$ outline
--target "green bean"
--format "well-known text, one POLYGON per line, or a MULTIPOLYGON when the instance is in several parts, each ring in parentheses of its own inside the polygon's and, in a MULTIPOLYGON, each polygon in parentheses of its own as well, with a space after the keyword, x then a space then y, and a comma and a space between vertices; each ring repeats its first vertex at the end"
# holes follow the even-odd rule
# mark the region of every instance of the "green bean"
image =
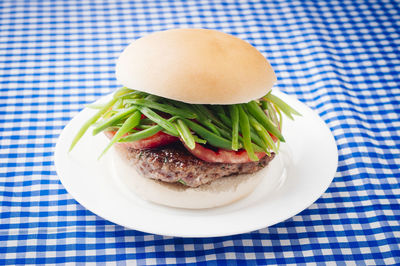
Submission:
POLYGON ((271 113, 269 112, 270 110, 269 111, 270 107, 270 102, 264 99, 260 100, 259 104, 263 110, 267 115, 270 119, 271 117, 271 113))
MULTIPOLYGON (((102 115, 102 119, 107 119, 114 115, 114 114, 117 112, 111 109, 113 107, 109 107, 111 108, 102 115)), ((100 122, 101 121, 97 122, 100 123, 100 122)))
POLYGON ((123 138, 118 141, 120 142, 131 142, 136 141, 153 136, 154 135, 163 129, 158 125, 156 125, 151 127, 150 128, 139 131, 133 134, 128 135, 128 136, 123 138))
POLYGON ((137 110, 137 107, 134 106, 134 107, 129 108, 114 115, 110 118, 104 121, 98 125, 96 127, 93 131, 93 135, 96 135, 101 132, 105 129, 112 126, 116 123, 118 122, 125 117, 137 110))
POLYGON ((222 114, 226 115, 223 106, 219 105, 208 105, 210 109, 211 108, 214 112, 214 113, 218 114, 222 114))
POLYGON ((232 144, 231 146, 232 150, 233 150, 237 151, 239 147, 238 138, 239 134, 239 110, 237 105, 230 105, 229 107, 230 115, 232 123, 232 144))
POLYGON ((260 103, 263 110, 267 110, 268 108, 267 103, 269 102, 267 101, 263 98, 264 99, 260 100, 260 103))
POLYGON ((178 101, 177 101, 166 99, 164 97, 163 102, 164 102, 170 105, 172 105, 186 112, 193 112, 193 110, 192 105, 188 104, 178 101))
POLYGON ((148 118, 163 128, 168 132, 168 134, 175 136, 179 136, 179 134, 177 130, 173 124, 167 120, 163 118, 149 108, 148 107, 140 106, 139 108, 142 113, 148 118))
POLYGON ((221 105, 215 105, 216 110, 217 108, 217 113, 220 113, 226 115, 226 113, 224 107, 221 105))
MULTIPOLYGON (((148 128, 137 132, 138 133, 131 134, 119 140, 119 142, 131 142, 143 139, 154 135, 163 129, 162 127, 158 125, 155 125, 148 128)), ((167 121, 171 123, 175 121, 178 118, 176 117, 172 117, 167 120, 167 121)))
POLYGON ((212 130, 212 132, 219 136, 229 139, 231 139, 231 130, 223 124, 219 124, 221 125, 219 126, 212 124, 213 121, 208 120, 204 121, 205 120, 200 120, 199 122, 204 125, 207 126, 208 124, 208 128, 212 130))
POLYGON ((279 128, 282 129, 282 114, 280 110, 278 109, 280 108, 275 108, 277 111, 279 117, 278 122, 279 120, 279 128))
POLYGON ((108 110, 116 101, 116 99, 113 99, 110 101, 102 108, 92 117, 84 123, 84 124, 77 133, 74 138, 70 146, 69 151, 70 152, 74 147, 77 143, 82 137, 90 126, 98 120, 104 113, 108 111, 108 110))
POLYGON ((197 116, 197 121, 209 129, 215 134, 219 136, 221 136, 221 134, 218 130, 215 125, 211 123, 210 119, 202 112, 201 108, 198 108, 198 105, 192 105, 195 112, 197 116))
POLYGON ((112 126, 114 127, 118 127, 118 128, 122 126, 124 121, 120 120, 122 121, 120 121, 114 125, 112 126))
POLYGON ((213 133, 219 136, 221 136, 221 134, 218 129, 217 129, 215 125, 213 125, 210 121, 202 119, 197 118, 199 119, 196 120, 204 126, 211 130, 213 133))
POLYGON ((150 101, 154 101, 155 102, 161 100, 159 99, 163 99, 161 97, 154 95, 150 94, 146 96, 145 99, 150 101))
POLYGON ((230 118, 226 115, 223 113, 217 113, 217 114, 220 119, 224 124, 226 127, 231 128, 232 128, 232 122, 230 118))
POLYGON ((269 154, 271 153, 267 152, 264 148, 262 148, 259 146, 253 143, 252 144, 254 151, 255 152, 261 152, 259 153, 263 152, 269 154))
MULTIPOLYGON (((269 107, 268 108, 273 111, 271 112, 273 113, 276 120, 275 124, 277 125, 280 130, 282 130, 282 113, 280 109, 272 102, 268 101, 262 101, 266 103, 267 103, 269 107), (275 113, 274 111, 275 109, 275 113)), ((279 150, 280 144, 280 140, 278 139, 276 144, 277 150, 279 150)))
MULTIPOLYGON (((252 143, 253 148, 255 152, 265 152, 265 148, 263 148, 255 143, 252 143)), ((239 135, 239 149, 243 148, 243 137, 239 135)), ((261 142, 261 138, 260 141, 261 145, 263 145, 262 140, 261 142)))
POLYGON ((148 100, 149 99, 133 99, 129 100, 125 100, 128 102, 132 104, 138 105, 154 109, 170 114, 174 116, 180 116, 184 118, 193 119, 197 117, 195 113, 193 112, 187 112, 166 104, 163 104, 148 100))
POLYGON ((231 130, 229 129, 222 128, 216 127, 220 134, 220 136, 224 137, 225 138, 230 140, 232 136, 231 135, 231 130))
POLYGON ((204 105, 196 105, 196 106, 201 113, 206 115, 210 121, 214 122, 216 126, 224 128, 225 126, 208 108, 204 105))
POLYGON ((126 94, 119 96, 120 98, 127 99, 134 99, 146 96, 147 94, 143 92, 140 91, 136 91, 132 90, 132 91, 126 94))
POLYGON ((153 126, 154 125, 144 125, 140 124, 135 128, 139 129, 144 130, 142 129, 147 129, 153 126))
POLYGON ((100 159, 108 150, 112 145, 118 141, 121 137, 127 133, 133 128, 134 128, 139 124, 141 116, 141 114, 139 111, 135 111, 123 124, 115 134, 107 146, 100 155, 98 159, 100 159))
POLYGON ((254 128, 251 125, 250 129, 250 133, 251 139, 253 143, 254 144, 258 145, 264 152, 267 152, 268 150, 268 148, 263 141, 259 136, 254 128))
MULTIPOLYGON (((253 142, 253 148, 254 146, 256 150, 257 148, 257 152, 265 152, 267 149, 264 144, 262 140, 258 137, 257 133, 251 128, 250 127, 251 133, 250 131, 251 138, 253 142)), ((225 119, 227 126, 228 126, 232 128, 232 132, 231 137, 232 135, 232 142, 235 137, 235 135, 233 131, 234 126, 233 117, 232 120, 225 116, 227 118, 225 119)), ((241 143, 243 143, 243 139, 238 133, 238 149, 242 147, 241 143)), ((235 127, 237 127, 238 132, 240 132, 239 123, 239 119, 238 117, 236 123, 235 127)), ((233 105, 228 105, 227 107, 230 114, 233 107, 233 105)), ((231 150, 235 150, 233 145, 231 150)), ((230 116, 232 117, 231 113, 230 116)))
MULTIPOLYGON (((119 128, 124 124, 120 124, 117 126, 115 126, 107 128, 106 131, 111 131, 115 132, 119 130, 119 128)), ((137 130, 136 130, 133 128, 127 133, 135 133, 139 131, 137 130)), ((140 127, 138 126, 134 127, 136 128, 140 127)))
POLYGON ((267 146, 276 153, 278 152, 273 140, 267 131, 254 117, 250 115, 249 118, 250 123, 255 130, 256 130, 258 134, 262 139, 267 146))
MULTIPOLYGON (((260 141, 259 140, 260 145, 256 144, 257 143, 252 142, 252 145, 255 152, 266 152, 266 148, 259 146, 261 145, 264 146, 264 145, 260 138, 257 136, 260 141)), ((239 149, 243 148, 244 147, 243 142, 243 137, 239 135, 239 149)), ((253 134, 252 132, 251 135, 253 134)), ((255 132, 254 134, 256 134, 255 132)))
POLYGON ((248 102, 250 103, 245 104, 248 109, 249 113, 255 117, 253 118, 256 118, 258 122, 260 122, 263 127, 273 135, 277 137, 280 140, 284 142, 285 141, 280 131, 279 130, 267 116, 261 108, 255 101, 248 102))
POLYGON ((123 87, 121 88, 116 91, 115 92, 113 96, 113 98, 118 98, 127 94, 133 91, 131 90, 133 89, 130 89, 126 87, 123 87))
POLYGON ((257 161, 260 159, 255 155, 251 140, 250 131, 250 127, 249 120, 248 116, 241 105, 235 105, 238 107, 239 115, 239 126, 240 126, 243 137, 243 143, 245 150, 246 150, 249 157, 252 161, 257 161))
MULTIPOLYGON (((185 110, 185 112, 195 113, 197 121, 208 128, 214 133, 220 136, 222 135, 223 136, 228 137, 226 136, 231 134, 226 134, 228 129, 229 132, 229 128, 228 128, 221 123, 219 123, 220 125, 224 127, 225 128, 217 128, 204 113, 210 114, 210 110, 204 110, 206 109, 204 106, 200 105, 192 105, 177 101, 173 101, 169 100, 170 104, 172 104, 183 110, 185 110)), ((219 120, 214 117, 211 112, 211 116, 215 118, 215 120, 219 120)))
POLYGON ((123 100, 121 98, 117 98, 117 100, 113 106, 112 106, 111 110, 115 110, 120 109, 123 105, 123 100))
POLYGON ((279 98, 276 96, 270 93, 263 97, 274 103, 280 109, 291 119, 293 120, 294 119, 292 115, 292 114, 301 116, 301 114, 294 109, 279 98))
POLYGON ((217 129, 221 134, 223 136, 230 139, 231 137, 231 131, 230 127, 227 126, 211 112, 208 108, 204 106, 205 107, 200 109, 204 110, 209 118, 210 121, 214 123, 217 129))
MULTIPOLYGON (((275 108, 277 111, 279 118, 279 127, 282 131, 282 114, 280 110, 278 109, 280 108, 275 108)), ((280 145, 280 140, 278 140, 277 143, 277 148, 279 151, 280 145)))
MULTIPOLYGON (((105 129, 105 131, 108 131, 115 132, 119 130, 119 128, 123 125, 121 124, 117 126, 108 127, 110 128, 105 129)), ((132 128, 128 133, 134 133, 139 131, 132 128)), ((134 128, 136 128, 140 127, 138 126, 136 127, 134 128)))
MULTIPOLYGON (((211 114, 207 114, 210 119, 209 119, 205 117, 202 119, 204 119, 208 122, 211 130, 218 135, 228 139, 231 139, 231 129, 223 124, 222 122, 215 118, 215 116, 211 114), (215 125, 211 123, 214 122, 215 124, 215 125)), ((202 108, 201 108, 198 110, 202 110, 202 108)), ((204 124, 207 125, 207 124, 208 123, 204 124)))
POLYGON ((229 150, 231 149, 231 141, 219 136, 200 125, 192 121, 185 119, 182 120, 188 125, 188 127, 191 129, 195 132, 201 137, 205 139, 211 145, 215 147, 217 147, 229 150))
POLYGON ((189 147, 192 151, 195 147, 195 141, 191 132, 187 125, 180 119, 177 119, 176 123, 176 127, 178 131, 181 138, 188 148, 189 147))
POLYGON ((142 118, 140 124, 147 125, 154 125, 154 122, 151 120, 147 118, 142 118))
POLYGON ((196 143, 205 144, 207 143, 207 141, 198 137, 199 136, 193 135, 192 135, 196 143))
POLYGON ((275 125, 279 125, 279 121, 276 113, 277 113, 276 109, 271 102, 267 101, 262 101, 263 105, 265 102, 266 108, 267 106, 266 110, 269 115, 269 116, 273 121, 275 125))
POLYGON ((180 184, 187 186, 187 184, 184 180, 180 179, 176 182, 182 183, 180 184))

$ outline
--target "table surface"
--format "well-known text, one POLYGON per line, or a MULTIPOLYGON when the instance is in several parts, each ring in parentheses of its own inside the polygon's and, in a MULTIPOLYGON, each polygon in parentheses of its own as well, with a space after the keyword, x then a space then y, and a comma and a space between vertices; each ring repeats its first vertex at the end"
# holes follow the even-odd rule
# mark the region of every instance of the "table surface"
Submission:
POLYGON ((400 2, 395 0, 367 1, 292 1, 286 0, 229 2, 215 1, 62 1, 21 1, 5 0, 0 3, 0 264, 34 264, 76 262, 103 262, 149 264, 204 263, 295 264, 313 262, 330 262, 378 265, 400 263, 400 73, 400 2), (214 238, 176 238, 149 234, 125 228, 102 219, 84 208, 71 197, 62 185, 54 169, 53 152, 56 141, 62 129, 85 105, 118 88, 114 74, 115 60, 123 48, 133 40, 154 31, 183 27, 212 28, 232 34, 250 42, 269 59, 278 77, 276 88, 296 97, 316 111, 332 130, 339 150, 339 166, 333 182, 325 194, 307 209, 294 217, 271 227, 240 235, 214 238))

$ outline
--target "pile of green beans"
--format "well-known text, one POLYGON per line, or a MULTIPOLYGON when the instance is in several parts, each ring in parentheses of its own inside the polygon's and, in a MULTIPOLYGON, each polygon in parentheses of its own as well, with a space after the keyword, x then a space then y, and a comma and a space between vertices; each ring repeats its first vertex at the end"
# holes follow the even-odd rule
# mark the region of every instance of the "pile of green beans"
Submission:
POLYGON ((282 113, 291 119, 300 114, 295 110, 270 92, 259 100, 242 104, 228 105, 209 105, 189 104, 168 99, 123 87, 115 92, 112 99, 104 105, 93 105, 88 107, 97 109, 97 113, 83 125, 71 143, 70 151, 90 127, 93 126, 93 135, 106 131, 117 131, 100 157, 116 142, 131 142, 150 137, 161 131, 173 136, 179 137, 189 149, 194 149, 197 143, 210 145, 217 148, 236 151, 242 148, 246 150, 250 159, 254 161, 259 160, 255 152, 264 152, 268 154, 278 151, 279 143, 286 141, 281 133, 282 125, 282 113), (277 139, 275 143, 273 138, 277 139))

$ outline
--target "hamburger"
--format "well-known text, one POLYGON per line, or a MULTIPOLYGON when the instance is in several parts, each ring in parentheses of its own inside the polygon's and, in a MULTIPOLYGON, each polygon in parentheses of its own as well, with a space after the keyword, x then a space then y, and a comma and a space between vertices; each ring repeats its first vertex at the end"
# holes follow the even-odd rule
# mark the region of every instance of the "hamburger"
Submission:
POLYGON ((136 194, 147 200, 167 206, 196 209, 222 206, 243 198, 255 189, 263 177, 257 173, 268 165, 278 152, 280 143, 285 141, 281 133, 283 113, 290 118, 300 114, 270 92, 276 80, 276 76, 270 64, 260 52, 247 42, 231 35, 214 30, 202 29, 175 29, 150 34, 131 43, 122 53, 116 62, 116 78, 123 86, 114 93, 111 100, 100 106, 88 106, 98 110, 82 127, 71 144, 70 151, 91 126, 93 135, 104 134, 111 140, 100 157, 113 146, 116 154, 115 169, 120 177, 127 180, 136 194))

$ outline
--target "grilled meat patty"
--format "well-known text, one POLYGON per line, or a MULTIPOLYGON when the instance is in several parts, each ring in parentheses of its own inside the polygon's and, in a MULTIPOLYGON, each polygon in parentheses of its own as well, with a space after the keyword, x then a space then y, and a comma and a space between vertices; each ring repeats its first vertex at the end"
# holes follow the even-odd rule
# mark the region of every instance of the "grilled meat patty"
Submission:
POLYGON ((142 150, 127 148, 122 145, 114 145, 121 156, 137 169, 139 173, 145 177, 171 183, 179 181, 191 187, 197 187, 222 177, 234 175, 255 173, 265 167, 274 158, 275 154, 273 153, 269 156, 265 156, 257 162, 242 163, 238 164, 220 163, 212 163, 203 161, 194 156, 185 149, 181 143, 176 142, 166 146, 152 149, 142 150))

